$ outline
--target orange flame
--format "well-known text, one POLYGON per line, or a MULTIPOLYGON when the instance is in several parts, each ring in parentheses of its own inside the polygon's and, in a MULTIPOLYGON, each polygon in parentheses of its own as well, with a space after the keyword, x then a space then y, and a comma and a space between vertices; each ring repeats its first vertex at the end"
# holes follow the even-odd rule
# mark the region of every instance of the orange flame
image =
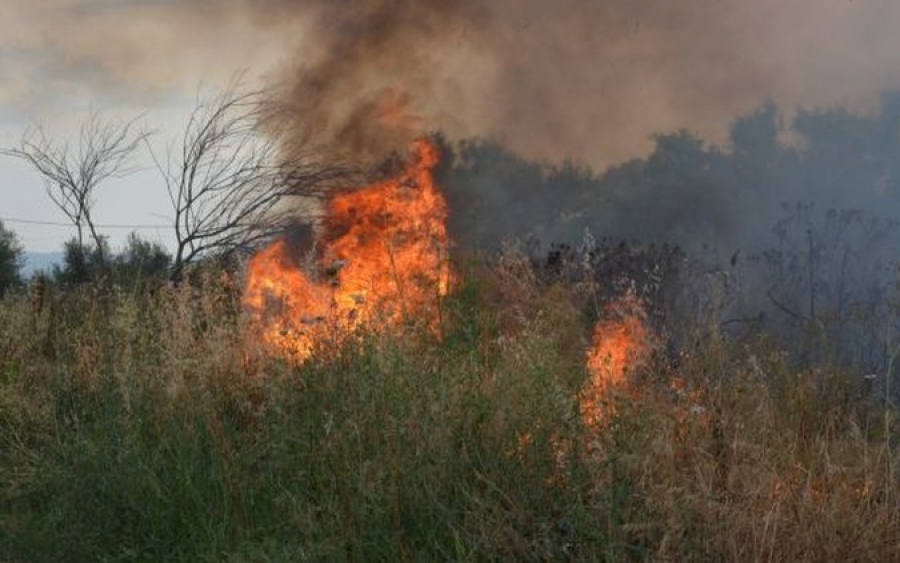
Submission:
POLYGON ((439 298, 448 293, 452 277, 447 262, 448 237, 446 228, 447 204, 433 182, 432 171, 441 158, 438 149, 425 139, 415 141, 407 167, 389 180, 332 197, 324 211, 324 232, 319 241, 320 252, 309 267, 300 268, 284 240, 277 241, 251 258, 242 303, 261 320, 263 342, 299 361, 306 359, 323 343, 343 341, 345 336, 360 327, 384 323, 395 325, 415 315, 432 323, 437 320, 439 298))
POLYGON ((644 322, 642 310, 633 298, 626 298, 616 305, 611 318, 598 321, 594 328, 592 345, 587 354, 587 367, 590 376, 581 393, 581 408, 582 418, 588 426, 596 429, 601 426, 608 412, 607 400, 612 392, 626 387, 628 371, 639 366, 644 362, 651 347, 650 334, 644 322))

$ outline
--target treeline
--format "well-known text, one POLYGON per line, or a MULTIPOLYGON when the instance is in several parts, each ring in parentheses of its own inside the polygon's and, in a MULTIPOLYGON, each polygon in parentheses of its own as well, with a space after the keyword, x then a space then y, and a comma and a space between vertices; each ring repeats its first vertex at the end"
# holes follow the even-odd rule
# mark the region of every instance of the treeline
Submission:
POLYGON ((137 284, 158 283, 168 280, 173 262, 172 254, 160 243, 146 240, 135 233, 130 234, 121 248, 115 250, 111 249, 106 239, 102 237, 100 247, 89 244, 80 244, 74 238, 64 243, 61 263, 53 264, 51 268, 35 270, 29 278, 23 273, 26 258, 24 249, 15 233, 0 222, 0 298, 9 291, 22 288, 30 281, 42 284, 50 283, 65 289, 93 282, 100 282, 124 286, 133 286, 137 284))
POLYGON ((880 111, 872 115, 857 115, 843 108, 800 109, 788 120, 772 102, 734 120, 727 144, 710 143, 689 131, 656 134, 654 150, 647 156, 627 161, 600 173, 575 162, 556 164, 529 161, 488 140, 445 141, 440 181, 452 203, 455 240, 470 246, 494 251, 505 238, 535 238, 545 243, 577 243, 586 227, 599 236, 613 236, 650 242, 666 242, 697 250, 719 247, 720 257, 727 258, 736 248, 759 247, 775 240, 774 226, 793 212, 797 203, 816 205, 820 219, 830 210, 853 209, 875 217, 894 218, 900 211, 900 117, 900 93, 885 94, 880 111))

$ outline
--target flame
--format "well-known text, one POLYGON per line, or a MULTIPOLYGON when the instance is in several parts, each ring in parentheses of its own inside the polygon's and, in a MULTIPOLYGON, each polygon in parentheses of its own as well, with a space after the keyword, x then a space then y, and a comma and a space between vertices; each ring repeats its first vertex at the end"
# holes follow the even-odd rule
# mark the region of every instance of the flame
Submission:
POLYGON ((634 298, 625 297, 611 309, 609 318, 599 320, 594 327, 591 349, 588 349, 586 362, 590 377, 581 392, 581 413, 584 421, 590 428, 600 427, 609 411, 607 405, 610 394, 616 390, 626 388, 628 371, 637 367, 645 362, 651 347, 649 331, 644 321, 643 310, 634 298))
POLYGON ((242 303, 260 320, 263 342, 299 361, 305 360, 322 344, 342 342, 348 334, 361 327, 396 325, 410 318, 424 319, 433 325, 438 319, 438 300, 449 292, 452 276, 447 261, 448 236, 446 227, 447 204, 433 182, 432 171, 440 159, 438 148, 426 140, 420 138, 414 144, 407 166, 391 179, 333 197, 324 209, 324 230, 318 241, 319 252, 302 268, 284 240, 278 240, 254 256, 249 263, 242 303))

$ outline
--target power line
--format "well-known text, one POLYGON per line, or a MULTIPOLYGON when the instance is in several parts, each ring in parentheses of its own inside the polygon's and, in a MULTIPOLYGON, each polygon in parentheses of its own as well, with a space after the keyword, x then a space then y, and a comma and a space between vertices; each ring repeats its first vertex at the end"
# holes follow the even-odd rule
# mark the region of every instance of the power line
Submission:
MULTIPOLYGON (((64 222, 11 218, 0 217, 0 221, 17 224, 28 224, 49 226, 70 227, 75 227, 71 222, 64 222)), ((172 228, 172 225, 153 224, 135 225, 111 224, 95 224, 94 226, 98 228, 111 229, 159 229, 172 228)))

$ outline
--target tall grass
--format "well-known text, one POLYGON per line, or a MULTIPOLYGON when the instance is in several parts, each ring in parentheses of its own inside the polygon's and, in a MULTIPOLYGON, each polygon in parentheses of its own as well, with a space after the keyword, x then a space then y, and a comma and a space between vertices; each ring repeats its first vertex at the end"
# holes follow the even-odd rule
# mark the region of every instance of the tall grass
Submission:
POLYGON ((442 308, 442 334, 414 325, 372 331, 299 366, 253 347, 252 330, 232 293, 217 280, 153 292, 71 293, 37 313, 24 295, 0 300, 0 561, 586 560, 884 561, 900 558, 900 513, 896 449, 880 411, 858 390, 851 373, 792 372, 779 352, 765 341, 739 349, 714 336, 675 366, 660 361, 637 376, 628 391, 610 396, 608 413, 601 429, 583 424, 578 394, 586 380, 584 353, 591 331, 563 288, 540 289, 525 277, 478 272, 442 308))

